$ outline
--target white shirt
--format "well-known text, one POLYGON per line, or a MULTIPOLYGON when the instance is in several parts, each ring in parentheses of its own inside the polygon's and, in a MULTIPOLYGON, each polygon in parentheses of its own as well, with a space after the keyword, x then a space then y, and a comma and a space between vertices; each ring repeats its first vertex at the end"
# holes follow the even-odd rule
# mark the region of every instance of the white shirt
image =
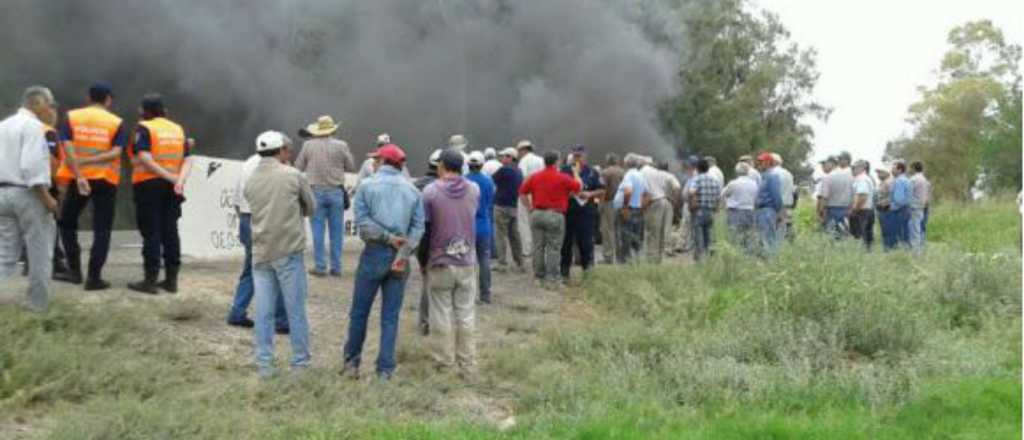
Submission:
POLYGON ((748 174, 758 185, 760 185, 761 179, 761 174, 755 167, 751 166, 749 169, 748 174))
POLYGON ((481 171, 485 174, 489 176, 493 176, 493 174, 497 172, 502 166, 501 162, 495 159, 491 159, 486 161, 483 165, 481 171))
POLYGON ((855 197, 853 203, 856 204, 856 196, 862 195, 866 195, 866 201, 862 207, 862 209, 868 210, 873 209, 873 204, 875 185, 872 179, 865 173, 864 173, 855 177, 852 186, 855 197))
POLYGON ((670 191, 676 191, 680 189, 680 185, 677 179, 669 173, 658 169, 649 165, 645 165, 639 170, 647 183, 647 192, 650 196, 650 200, 653 201, 666 198, 670 191))
POLYGON ((0 183, 18 185, 27 187, 40 186, 51 187, 50 153, 45 137, 44 126, 32 112, 21 107, 16 113, 0 122, 0 170, 0 183))
POLYGON ((781 166, 777 166, 777 170, 780 181, 780 187, 782 202, 784 207, 788 207, 793 204, 794 194, 794 181, 792 174, 787 170, 781 166))
POLYGON ((242 170, 236 183, 233 200, 240 213, 247 214, 251 213, 250 205, 244 196, 244 190, 249 179, 260 162, 261 156, 254 154, 243 163, 242 170))
POLYGON ((727 209, 754 210, 755 206, 755 202, 759 190, 758 185, 753 178, 748 175, 738 177, 731 181, 723 188, 722 197, 725 201, 727 209))
POLYGON ((531 175, 544 169, 544 162, 542 158, 531 152, 519 159, 519 168, 523 175, 524 181, 531 176, 531 175))
POLYGON ((718 182, 720 186, 725 186, 724 175, 720 168, 716 165, 709 168, 707 174, 713 178, 718 182))

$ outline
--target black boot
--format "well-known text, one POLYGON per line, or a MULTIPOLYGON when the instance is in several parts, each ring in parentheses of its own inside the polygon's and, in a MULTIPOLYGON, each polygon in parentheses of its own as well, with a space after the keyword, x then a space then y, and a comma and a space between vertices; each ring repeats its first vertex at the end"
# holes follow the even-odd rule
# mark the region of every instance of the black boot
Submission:
POLYGON ((54 272, 52 278, 57 281, 60 281, 78 285, 83 283, 83 274, 81 268, 79 257, 68 254, 67 257, 67 269, 61 272, 54 272))
POLYGON ((145 269, 144 280, 128 284, 128 289, 135 291, 148 294, 158 294, 158 289, 157 280, 158 274, 158 270, 145 269))
POLYGON ((165 266, 165 279, 159 283, 158 287, 169 293, 177 293, 178 283, 179 266, 165 266))

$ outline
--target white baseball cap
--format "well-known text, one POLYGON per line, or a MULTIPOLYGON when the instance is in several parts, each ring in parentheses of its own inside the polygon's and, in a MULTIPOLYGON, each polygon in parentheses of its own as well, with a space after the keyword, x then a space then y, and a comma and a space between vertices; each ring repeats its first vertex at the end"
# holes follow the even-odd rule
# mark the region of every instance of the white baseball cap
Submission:
POLYGON ((519 141, 516 148, 518 149, 529 148, 533 148, 533 145, 531 141, 527 140, 522 140, 520 141, 519 141))
POLYGON ((376 142, 378 146, 386 145, 387 144, 391 144, 391 139, 389 134, 387 133, 382 133, 377 136, 376 142))
POLYGON ((500 156, 507 156, 515 158, 517 155, 517 151, 515 148, 509 147, 504 149, 500 152, 500 156))
POLYGON ((455 134, 450 137, 449 143, 449 147, 459 149, 464 149, 468 144, 468 143, 464 135, 459 134, 455 134))
POLYGON ((279 149, 289 144, 287 137, 281 132, 271 130, 264 132, 257 137, 255 142, 256 146, 256 151, 259 152, 270 151, 279 149))
POLYGON ((479 151, 472 151, 468 156, 468 163, 471 165, 481 165, 485 162, 485 158, 483 153, 479 151))
POLYGON ((492 158, 497 156, 497 152, 495 148, 489 147, 484 150, 484 154, 485 158, 492 158))
POLYGON ((440 162, 440 157, 442 153, 443 149, 435 149, 431 154, 428 159, 428 164, 432 166, 438 166, 440 162))

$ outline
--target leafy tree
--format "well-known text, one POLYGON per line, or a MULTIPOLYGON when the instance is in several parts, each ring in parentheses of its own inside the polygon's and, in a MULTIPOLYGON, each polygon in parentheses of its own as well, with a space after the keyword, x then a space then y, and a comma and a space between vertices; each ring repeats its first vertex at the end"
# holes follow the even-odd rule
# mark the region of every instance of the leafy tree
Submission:
MULTIPOLYGON (((679 76, 682 92, 662 111, 667 128, 682 140, 684 154, 698 153, 715 155, 721 164, 731 164, 740 156, 762 150, 778 151, 786 160, 789 168, 798 168, 805 161, 812 148, 813 130, 806 122, 808 118, 827 119, 831 110, 810 98, 819 76, 816 65, 816 52, 812 49, 804 49, 789 41, 790 34, 774 13, 755 10, 747 0, 683 0, 682 5, 688 51, 683 54, 679 76)), ((809 169, 797 170, 809 174, 809 169)))
POLYGON ((885 153, 889 157, 924 161, 937 197, 971 198, 971 189, 977 184, 990 191, 1008 188, 1019 188, 1021 180, 1021 78, 1018 67, 1021 55, 1020 46, 1007 43, 1001 30, 987 20, 969 22, 950 31, 947 40, 951 47, 940 63, 938 84, 931 88, 921 87, 921 99, 910 107, 908 121, 913 128, 913 134, 890 142, 885 153))

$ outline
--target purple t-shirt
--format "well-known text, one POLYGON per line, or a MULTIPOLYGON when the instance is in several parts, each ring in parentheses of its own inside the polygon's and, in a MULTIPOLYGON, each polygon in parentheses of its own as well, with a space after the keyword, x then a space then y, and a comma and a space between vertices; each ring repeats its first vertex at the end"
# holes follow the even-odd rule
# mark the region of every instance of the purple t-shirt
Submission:
POLYGON ((476 265, 475 234, 475 218, 480 196, 478 187, 463 177, 439 179, 428 185, 423 191, 423 197, 426 220, 431 226, 428 263, 430 267, 457 266, 461 267, 476 265))

